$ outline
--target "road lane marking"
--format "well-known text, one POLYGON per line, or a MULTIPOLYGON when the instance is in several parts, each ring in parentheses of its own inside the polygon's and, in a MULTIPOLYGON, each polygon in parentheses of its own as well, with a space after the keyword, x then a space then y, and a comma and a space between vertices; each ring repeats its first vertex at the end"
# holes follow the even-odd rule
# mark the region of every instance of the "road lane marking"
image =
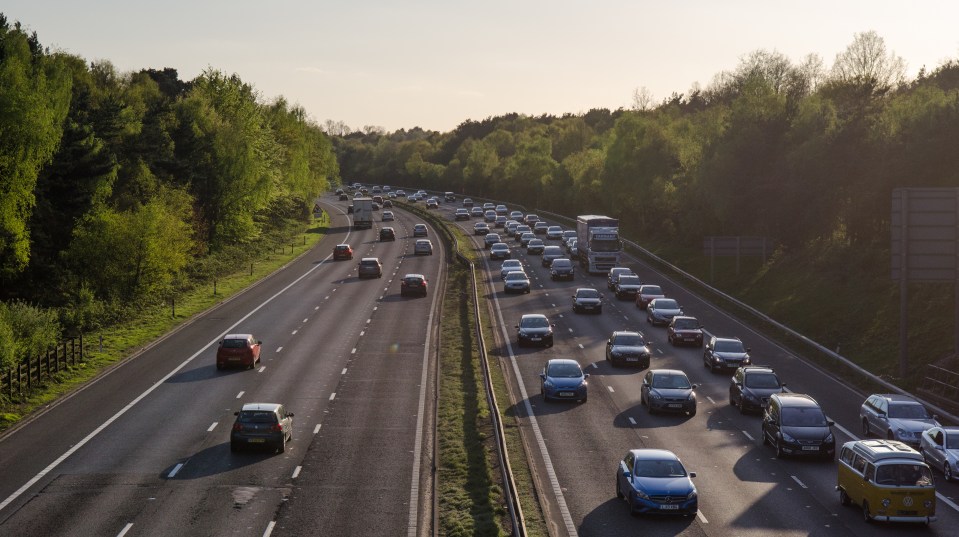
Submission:
POLYGON ((568 330, 571 334, 573 331, 573 329, 572 328, 568 328, 568 330))
POLYGON ((660 349, 656 349, 656 352, 661 355, 664 354, 662 350, 660 349))
POLYGON ((707 395, 706 398, 714 405, 716 405, 716 403, 711 397, 707 395))
POLYGON ((266 368, 266 366, 261 366, 258 371, 258 373, 262 373, 266 368))
POLYGON ((579 344, 578 345, 580 349, 584 349, 583 343, 582 345, 581 343, 579 344))
POLYGON ((366 322, 366 324, 369 324, 371 321, 371 319, 367 319, 366 322))
POLYGON ((336 396, 336 392, 332 392, 329 398, 330 401, 334 400, 335 396, 336 396))
POLYGON ((364 336, 365 334, 365 330, 363 331, 361 331, 359 335, 360 335, 360 337, 364 336))
POLYGON ((351 350, 351 354, 355 354, 357 350, 355 347, 351 350))
POLYGON ((698 510, 697 512, 697 516, 703 524, 707 524, 709 522, 708 521, 704 515, 703 515, 701 510, 698 510))
POLYGON ((555 308, 556 306, 556 304, 554 303, 550 305, 555 308))
POLYGON ((296 335, 298 331, 299 330, 293 330, 291 334, 292 335, 296 335))
POLYGON ((373 309, 373 311, 377 311, 378 310, 378 306, 375 306, 373 309))
POLYGON ((271 520, 268 525, 264 532, 262 537, 270 537, 275 526, 276 522, 275 520, 271 520))
POLYGON ((314 435, 318 433, 319 432, 321 428, 321 424, 317 424, 314 429, 313 432, 314 435))
POLYGON ((240 399, 244 394, 245 393, 244 391, 240 391, 236 397, 236 399, 240 399))
POLYGON ((628 420, 632 425, 637 425, 637 424, 636 420, 632 417, 629 417, 628 420))
POLYGON ((328 294, 324 299, 324 300, 328 300, 330 297, 328 294))
POLYGON ((283 347, 281 346, 277 348, 276 352, 278 353, 282 351, 283 349, 283 347))
POLYGON ((607 386, 608 391, 612 393, 614 392, 614 388, 611 386, 607 386))
POLYGON ((302 466, 297 466, 293 472, 292 476, 291 477, 292 479, 296 479, 300 473, 302 469, 302 466))
POLYGON ((303 318, 305 319, 301 322, 305 323, 308 322, 309 319, 308 318, 303 318))
POLYGON ((178 463, 170 472, 167 477, 169 478, 173 478, 179 471, 185 465, 182 463, 178 463))
POLYGON ((209 428, 208 427, 207 432, 211 432, 217 427, 218 423, 219 422, 213 422, 209 428))
POLYGON ((341 372, 341 375, 345 375, 347 372, 347 368, 343 368, 341 372))
POLYGON ((809 488, 797 477, 793 475, 789 476, 798 484, 804 489, 805 489, 809 488))
POLYGON ((743 430, 744 431, 740 431, 751 441, 755 441, 755 439, 747 432, 743 430))
POLYGON ((132 528, 133 524, 134 523, 127 523, 124 527, 117 535, 117 537, 122 537, 132 528))
POLYGON ((315 312, 317 310, 319 310, 319 306, 315 306, 314 308, 315 312))

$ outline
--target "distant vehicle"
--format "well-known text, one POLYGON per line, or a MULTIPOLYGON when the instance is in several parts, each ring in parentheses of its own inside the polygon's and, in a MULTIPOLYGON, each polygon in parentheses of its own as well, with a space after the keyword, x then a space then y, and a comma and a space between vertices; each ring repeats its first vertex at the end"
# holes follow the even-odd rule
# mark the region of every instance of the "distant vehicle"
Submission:
POLYGON ((526 232, 521 235, 519 241, 521 247, 526 248, 529 243, 536 238, 534 234, 530 232, 526 232))
POLYGON ((501 205, 496 205, 494 209, 498 217, 499 216, 506 216, 508 211, 507 207, 505 205, 499 204, 501 205))
POLYGON ((504 259, 508 259, 512 256, 508 245, 505 243, 500 242, 492 245, 490 249, 490 260, 504 259))
POLYGON ((473 207, 470 211, 470 213, 471 217, 476 218, 480 218, 484 217, 484 213, 481 207, 473 207))
POLYGON ((489 233, 490 229, 488 224, 484 222, 476 222, 474 225, 474 235, 485 235, 489 233))
POLYGON ((616 298, 621 300, 625 299, 634 301, 641 284, 640 278, 636 275, 626 274, 619 277, 614 289, 616 298))
POLYGON ((428 234, 428 230, 425 224, 420 223, 413 226, 413 237, 426 237, 428 234))
POLYGON ((388 199, 384 201, 382 206, 385 208, 392 208, 393 206, 393 202, 390 200, 388 199))
POLYGON ((403 190, 401 189, 396 191, 396 196, 399 197, 407 197, 407 193, 403 190))
POLYGON ((532 255, 540 255, 544 252, 545 246, 544 242, 540 239, 531 239, 526 245, 526 250, 527 254, 532 255))
POLYGON ((512 259, 508 259, 503 261, 501 265, 501 273, 500 275, 501 279, 504 279, 506 274, 511 271, 517 270, 525 272, 524 268, 520 260, 512 259))
POLYGON ((545 235, 549 227, 548 223, 541 221, 537 221, 533 226, 533 232, 538 235, 545 235))
POLYGON ((614 331, 608 340, 606 346, 606 358, 613 366, 628 365, 636 365, 644 369, 650 366, 651 349, 640 332, 630 331, 614 331))
POLYGON ((521 237, 526 233, 530 233, 532 236, 532 230, 530 226, 526 225, 520 225, 516 227, 516 228, 513 234, 514 240, 520 241, 521 237))
POLYGON ((646 284, 641 286, 637 293, 635 304, 638 308, 645 309, 648 307, 649 302, 657 298, 664 298, 665 295, 662 289, 659 285, 646 284))
POLYGON ((690 344, 697 347, 702 347, 704 340, 702 326, 695 317, 685 316, 675 316, 667 327, 667 339, 673 346, 677 346, 681 344, 690 344))
POLYGON ((919 447, 922 432, 932 427, 937 427, 941 426, 936 416, 930 414, 923 405, 910 396, 895 394, 872 394, 862 404, 860 410, 863 437, 868 437, 871 433, 887 439, 900 441, 915 448, 919 447))
POLYGON ((401 281, 401 296, 406 296, 417 295, 426 296, 427 292, 428 282, 425 276, 421 274, 406 274, 401 281))
POLYGON ((762 444, 767 445, 771 444, 775 447, 777 459, 787 455, 810 456, 832 459, 835 455, 835 438, 830 428, 835 424, 828 419, 819 404, 809 395, 790 393, 772 394, 764 411, 762 427, 762 444))
POLYGON ((541 381, 541 394, 545 402, 555 399, 569 399, 581 402, 586 402, 588 398, 588 386, 587 381, 589 374, 583 372, 581 367, 575 360, 554 358, 547 361, 540 375, 541 381))
POLYGON ((924 431, 921 436, 920 445, 920 451, 929 465, 943 472, 944 478, 947 482, 954 480, 959 472, 959 427, 947 427, 935 426, 924 431))
POLYGON ((454 216, 455 220, 459 221, 462 220, 469 220, 470 216, 468 210, 464 208, 460 208, 455 210, 454 216))
POLYGON ((672 451, 657 449, 632 449, 621 459, 616 474, 616 490, 617 498, 626 500, 630 514, 675 514, 693 517, 698 513, 698 492, 691 479, 696 477, 696 473, 687 471, 678 457, 672 451))
POLYGON ((588 288, 578 288, 572 296, 572 308, 574 313, 589 312, 602 313, 602 295, 596 289, 588 288))
POLYGON ((575 269, 572 261, 566 258, 559 258, 561 259, 556 259, 551 262, 550 267, 551 280, 556 281, 556 280, 565 279, 573 280, 575 277, 575 269))
POLYGON ((484 212, 484 217, 486 222, 491 223, 495 223, 496 217, 497 216, 494 210, 488 210, 484 212))
POLYGON ((553 346, 553 325, 544 314, 524 314, 521 318, 520 322, 516 325, 517 335, 517 343, 519 347, 534 344, 549 347, 553 346))
POLYGON ((373 225, 373 199, 365 197, 358 197, 353 200, 352 208, 353 218, 353 225, 354 229, 370 229, 373 225))
POLYGON ((521 224, 514 220, 508 220, 504 226, 505 231, 507 235, 512 236, 514 233, 517 226, 521 224))
POLYGON ((495 227, 500 228, 505 228, 506 220, 507 222, 507 216, 497 215, 494 222, 495 227))
POLYGON ((532 226, 537 222, 539 221, 539 217, 537 215, 533 214, 528 214, 524 217, 523 221, 526 225, 531 226, 532 226))
POLYGON ((561 226, 548 226, 546 230, 546 236, 547 240, 560 240, 562 237, 563 231, 561 226))
POLYGON ((281 453, 285 452, 287 442, 292 441, 293 413, 287 412, 283 404, 271 403, 247 403, 242 406, 240 411, 235 413, 236 417, 230 434, 230 448, 232 453, 248 447, 266 447, 281 453))
POLYGON ((371 205, 372 210, 375 211, 379 211, 380 209, 380 204, 375 201, 373 201, 371 205))
POLYGON ((607 286, 609 290, 614 290, 619 277, 624 274, 630 274, 635 275, 632 269, 628 267, 613 267, 608 271, 607 276, 607 286))
POLYGON ((742 415, 751 410, 762 411, 768 403, 769 398, 773 393, 784 393, 786 384, 781 382, 779 378, 770 366, 740 366, 731 378, 729 390, 729 406, 737 407, 742 415))
POLYGON ((568 239, 573 238, 574 240, 577 236, 577 235, 575 230, 565 230, 562 232, 562 236, 561 240, 564 244, 565 245, 568 239))
POLYGON ((515 210, 510 212, 509 217, 509 218, 513 220, 520 221, 523 219, 523 214, 521 211, 515 210))
POLYGON ((448 202, 453 202, 456 200, 455 196, 453 192, 445 192, 444 195, 444 200, 448 202))
POLYGON ((690 382, 685 372, 673 369, 654 369, 648 371, 642 381, 640 397, 642 405, 647 406, 647 410, 651 414, 659 411, 684 413, 693 417, 697 411, 697 398, 694 390, 699 386, 690 382))
POLYGON ((498 242, 502 242, 500 235, 497 233, 489 233, 484 236, 485 249, 489 249, 492 245, 498 242))
POLYGON ((351 260, 353 257, 353 251, 350 245, 345 243, 336 245, 333 250, 332 257, 334 261, 339 260, 351 260))
POLYGON ((511 271, 506 274, 503 280, 504 282, 504 293, 531 293, 531 284, 529 279, 525 272, 521 271, 511 271))
POLYGON ((426 205, 427 209, 433 209, 438 208, 439 204, 437 200, 435 198, 431 198, 427 200, 426 205))
POLYGON ((605 273, 610 269, 618 265, 622 244, 619 237, 618 220, 610 217, 594 215, 582 215, 577 217, 577 245, 580 263, 590 273, 605 273))
POLYGON ((483 204, 483 208, 484 212, 489 210, 493 210, 495 215, 495 209, 496 205, 495 204, 490 202, 487 202, 483 204))
POLYGON ((392 211, 383 211, 381 218, 381 221, 394 221, 394 215, 392 211))
POLYGON ((379 236, 379 241, 395 241, 396 236, 394 228, 390 227, 384 227, 380 229, 379 236))
POLYGON ((728 338, 712 336, 707 343, 704 352, 703 359, 704 367, 709 368, 712 372, 729 368, 735 368, 746 365, 751 365, 751 359, 749 355, 750 349, 744 346, 741 340, 737 338, 728 338))
POLYGON ((260 359, 260 355, 262 342, 254 338, 252 334, 244 334, 228 334, 219 342, 216 357, 216 369, 222 369, 229 367, 239 367, 252 369, 260 359))
POLYGON ((433 247, 431 241, 427 239, 418 239, 414 244, 414 255, 433 255, 433 247))
POLYGON ((676 300, 668 298, 658 298, 651 301, 648 306, 646 316, 648 323, 654 326, 661 325, 668 325, 672 318, 678 315, 682 315, 683 311, 676 300))
POLYGON ((372 257, 367 258, 362 258, 358 267, 358 276, 360 279, 369 277, 382 278, 382 266, 378 258, 372 257))
POLYGON ((339 201, 347 201, 350 199, 349 198, 348 194, 344 193, 340 193, 338 197, 339 201))
POLYGON ((545 246, 542 255, 542 266, 549 268, 554 259, 564 258, 566 254, 561 247, 555 245, 545 246))
POLYGON ((470 198, 464 198, 462 202, 462 206, 467 208, 471 208, 475 205, 474 204, 473 200, 470 198))

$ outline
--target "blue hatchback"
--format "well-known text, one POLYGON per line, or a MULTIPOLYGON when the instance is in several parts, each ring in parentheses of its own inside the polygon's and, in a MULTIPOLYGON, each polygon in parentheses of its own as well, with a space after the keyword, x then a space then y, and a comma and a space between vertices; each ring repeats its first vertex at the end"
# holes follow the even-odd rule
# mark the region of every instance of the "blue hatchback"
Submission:
POLYGON ((672 451, 656 449, 635 449, 629 451, 620 462, 616 477, 617 487, 617 497, 626 500, 631 513, 678 514, 693 516, 698 512, 698 492, 691 479, 697 474, 687 471, 677 456, 672 451))
POLYGON ((541 393, 545 401, 552 399, 570 399, 585 402, 587 398, 587 380, 590 374, 584 374, 577 361, 570 359, 550 359, 546 364, 540 375, 541 379, 541 393))

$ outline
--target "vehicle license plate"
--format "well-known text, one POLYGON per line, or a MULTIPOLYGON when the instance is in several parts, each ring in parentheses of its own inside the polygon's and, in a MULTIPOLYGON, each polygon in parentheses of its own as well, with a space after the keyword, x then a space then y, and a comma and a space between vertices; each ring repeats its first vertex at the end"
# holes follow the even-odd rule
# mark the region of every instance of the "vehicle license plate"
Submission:
POLYGON ((262 438, 250 438, 249 440, 248 438, 248 443, 264 443, 266 439, 262 438))
POLYGON ((695 337, 684 337, 683 340, 686 341, 695 341, 695 337))
POLYGON ((237 357, 231 357, 230 359, 229 357, 229 361, 237 361, 241 359, 237 357))
POLYGON ((677 504, 661 504, 658 508, 665 510, 677 510, 679 509, 679 505, 677 504))
POLYGON ((540 337, 531 337, 530 340, 533 341, 541 341, 542 338, 540 337))
POLYGON ((559 395, 563 397, 571 397, 574 395, 573 392, 568 392, 559 392, 559 395))
POLYGON ((626 360, 628 362, 636 362, 640 359, 637 357, 627 357, 626 360))
POLYGON ((675 403, 667 404, 668 408, 681 408, 682 406, 682 404, 675 403))
POLYGON ((802 450, 805 451, 819 451, 819 446, 802 446, 802 450))

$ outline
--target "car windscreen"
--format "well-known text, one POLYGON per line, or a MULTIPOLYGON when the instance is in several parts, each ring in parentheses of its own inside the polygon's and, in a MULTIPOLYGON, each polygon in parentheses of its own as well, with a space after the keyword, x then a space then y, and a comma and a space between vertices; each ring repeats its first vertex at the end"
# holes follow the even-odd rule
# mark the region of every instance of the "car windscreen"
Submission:
POLYGON ((678 309, 678 304, 675 300, 669 299, 658 299, 654 301, 655 308, 662 309, 678 309))
POLYGON ((591 289, 583 289, 576 292, 577 298, 600 298, 600 295, 598 291, 591 289))
POLYGON ((646 285, 641 287, 640 292, 645 295, 663 295, 661 288, 658 286, 650 285, 646 285))
POLYGON ((621 285, 640 285, 640 278, 637 276, 625 275, 619 276, 618 283, 621 285))
POLYGON ((521 327, 526 328, 544 328, 549 326, 549 320, 543 317, 532 317, 530 318, 526 318, 521 320, 521 327))
POLYGON ((685 330, 696 329, 700 328, 699 327, 698 321, 693 319, 676 319, 674 323, 674 329, 685 330))
POLYGON ((553 260, 552 266, 554 269, 567 268, 571 267, 572 263, 568 260, 563 259, 553 260))
POLYGON ((222 343, 222 348, 245 348, 247 345, 247 341, 244 339, 224 339, 222 343))
POLYGON ((546 373, 548 377, 561 378, 577 378, 583 376, 580 368, 577 364, 565 363, 556 363, 554 364, 550 364, 546 373))
POLYGON ((821 409, 813 407, 786 407, 782 409, 782 426, 807 427, 825 427, 828 425, 824 414, 821 409))
POLYGON ((526 280, 528 279, 525 273, 520 271, 514 271, 507 273, 505 279, 509 281, 522 280, 526 280))
POLYGON ((714 350, 718 352, 742 353, 746 351, 745 350, 741 341, 733 340, 721 340, 716 342, 714 350))
POLYGON ((926 486, 932 486, 933 480, 930 469, 926 465, 912 464, 885 464, 877 467, 875 479, 877 484, 882 485, 919 487, 926 486))
POLYGON ((764 389, 774 389, 779 388, 779 382, 777 377, 771 373, 750 373, 745 376, 745 386, 749 388, 764 389))
POLYGON ((654 375, 652 386, 654 388, 677 389, 690 389, 691 385, 685 375, 667 374, 654 375))
POLYGON ((888 413, 888 418, 911 419, 931 419, 931 418, 923 405, 914 403, 890 403, 888 413))
POLYGON ((686 476, 686 472, 680 461, 668 460, 637 460, 635 466, 635 476, 640 477, 666 478, 675 477, 682 477, 686 476))
POLYGON ((238 421, 241 423, 265 423, 274 424, 277 422, 275 413, 271 411, 241 411, 238 417, 238 421))
POLYGON ((547 246, 544 251, 544 255, 562 255, 562 249, 558 246, 547 246))
POLYGON ((645 343, 642 337, 637 334, 629 334, 625 335, 618 335, 614 337, 613 341, 613 345, 622 346, 644 346, 645 343))

